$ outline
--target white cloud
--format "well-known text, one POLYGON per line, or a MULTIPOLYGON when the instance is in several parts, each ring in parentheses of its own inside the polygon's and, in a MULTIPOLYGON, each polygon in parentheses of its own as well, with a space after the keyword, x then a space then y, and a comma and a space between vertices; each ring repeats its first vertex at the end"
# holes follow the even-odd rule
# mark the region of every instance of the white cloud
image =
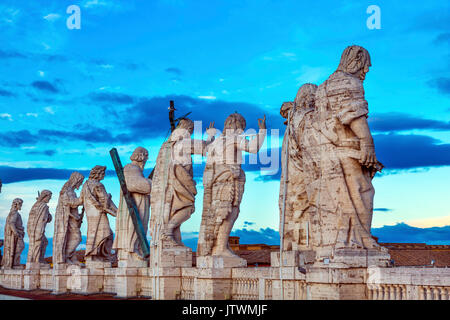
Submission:
POLYGON ((26 113, 26 116, 30 117, 34 117, 37 118, 38 116, 38 114, 36 113, 26 113))
POLYGON ((282 56, 289 59, 290 60, 295 61, 297 60, 296 55, 295 53, 288 52, 285 52, 281 53, 282 56))
POLYGON ((51 46, 44 42, 41 42, 42 46, 46 49, 44 50, 47 50, 51 49, 51 46))
POLYGON ((0 115, 0 119, 8 120, 9 121, 13 121, 11 114, 7 113, 1 113, 0 115))
POLYGON ((101 68, 106 69, 110 69, 114 68, 114 66, 110 64, 104 64, 100 65, 101 68))
POLYGON ((20 11, 19 9, 12 8, 8 8, 2 5, 3 6, 0 6, 1 15, 0 16, 0 24, 1 22, 9 24, 14 24, 18 18, 20 11))
POLYGON ((211 100, 215 100, 216 98, 217 97, 210 95, 206 95, 208 96, 198 96, 199 99, 211 100))
POLYGON ((53 108, 54 107, 48 106, 44 108, 44 110, 45 112, 53 115, 54 113, 55 115, 55 112, 53 108))
POLYGON ((112 0, 88 0, 84 2, 82 6, 85 8, 92 8, 90 9, 99 8, 118 9, 122 8, 121 7, 121 5, 119 2, 112 0))
POLYGON ((60 14, 53 13, 51 13, 43 17, 46 20, 52 22, 57 20, 62 17, 61 16, 60 14))
POLYGON ((41 70, 40 71, 39 69, 38 74, 40 77, 44 77, 45 76, 45 72, 41 70))

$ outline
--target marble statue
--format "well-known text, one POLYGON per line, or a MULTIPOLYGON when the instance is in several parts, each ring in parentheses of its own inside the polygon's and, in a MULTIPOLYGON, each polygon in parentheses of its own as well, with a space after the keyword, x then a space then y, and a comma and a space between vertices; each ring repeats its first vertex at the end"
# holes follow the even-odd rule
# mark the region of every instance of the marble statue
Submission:
POLYGON ((202 218, 197 249, 197 256, 218 256, 239 259, 230 248, 228 242, 230 232, 239 214, 240 204, 244 190, 245 174, 241 167, 242 161, 242 151, 257 153, 263 144, 266 133, 265 117, 258 120, 259 132, 251 141, 243 134, 247 123, 241 114, 233 113, 226 119, 223 133, 214 140, 207 148, 207 160, 203 176, 204 194, 202 218))
POLYGON ((48 244, 48 240, 45 236, 45 226, 52 221, 52 216, 50 213, 48 204, 52 196, 52 192, 48 190, 44 190, 39 193, 36 203, 33 205, 29 214, 27 225, 27 233, 29 237, 29 245, 27 261, 27 265, 32 264, 48 264, 44 261, 46 248, 48 244))
POLYGON ((281 176, 279 204, 280 212, 280 231, 283 230, 283 250, 288 251, 293 250, 306 249, 310 242, 309 236, 310 220, 308 214, 309 204, 307 187, 317 172, 317 168, 312 167, 304 168, 305 164, 303 159, 309 157, 306 151, 300 148, 300 142, 311 140, 311 130, 317 85, 308 83, 301 86, 297 94, 294 102, 288 102, 283 104, 280 113, 286 120, 287 127, 283 141, 281 156, 281 176), (281 225, 284 221, 284 226, 281 225))
MULTIPOLYGON (((128 191, 131 193, 136 205, 143 225, 145 234, 147 234, 150 214, 150 196, 152 185, 152 181, 144 177, 143 170, 148 159, 148 152, 144 147, 139 147, 135 149, 130 158, 132 162, 126 165, 123 170, 128 191)), ((119 262, 119 266, 147 266, 147 261, 143 256, 133 222, 129 213, 127 205, 121 191, 120 198, 119 208, 116 221, 116 230, 114 243, 113 247, 117 253, 119 262)))
POLYGON ((165 246, 170 247, 184 246, 181 240, 181 236, 180 227, 182 223, 189 219, 195 209, 194 205, 197 192, 196 188, 196 184, 193 178, 192 154, 200 154, 205 155, 207 146, 213 141, 216 131, 213 127, 213 122, 207 131, 208 137, 207 141, 192 139, 194 124, 190 119, 182 119, 167 141, 162 146, 157 158, 154 175, 152 181, 151 204, 151 236, 153 241, 162 240, 165 246))
POLYGON ((81 196, 85 211, 88 224, 86 250, 85 252, 86 264, 90 262, 111 262, 113 258, 112 251, 113 237, 113 233, 110 226, 107 214, 115 217, 117 213, 117 208, 111 199, 111 194, 108 194, 104 186, 100 181, 104 179, 106 167, 96 165, 90 172, 89 178, 84 184, 81 192, 81 196))
POLYGON ((25 234, 21 216, 18 212, 22 209, 23 201, 22 199, 17 198, 13 200, 10 212, 6 219, 4 237, 4 252, 2 261, 2 265, 4 269, 21 268, 20 260, 20 256, 22 252, 25 247, 23 238, 25 234))
MULTIPOLYGON (((297 112, 294 112, 292 125, 298 142, 289 145, 289 162, 300 163, 303 171, 303 186, 295 191, 287 192, 286 197, 288 207, 291 197, 306 190, 307 201, 302 194, 300 201, 295 205, 300 208, 293 210, 293 215, 305 214, 307 226, 299 228, 299 232, 308 235, 296 249, 313 249, 316 253, 316 259, 333 257, 340 252, 344 257, 350 249, 361 252, 361 261, 365 261, 364 250, 373 250, 379 254, 381 260, 385 259, 386 250, 377 244, 371 235, 374 189, 371 181, 376 172, 382 170, 382 165, 376 158, 373 139, 367 122, 368 104, 364 96, 363 80, 371 65, 369 53, 361 46, 350 46, 344 50, 338 69, 323 83, 318 87, 315 96, 315 109, 311 111, 299 122, 297 112), (292 159, 291 154, 298 154, 292 159)), ((288 173, 288 185, 299 171, 292 168, 288 173)), ((351 259, 341 258, 343 262, 348 264, 351 259)), ((288 208, 288 221, 291 208, 288 208)))
POLYGON ((76 250, 82 239, 80 229, 82 222, 84 213, 79 214, 78 207, 83 205, 83 201, 81 197, 77 197, 75 190, 78 190, 84 181, 84 176, 78 172, 73 172, 68 180, 61 189, 55 214, 55 221, 53 243, 53 264, 79 264, 78 260, 75 254, 76 250))

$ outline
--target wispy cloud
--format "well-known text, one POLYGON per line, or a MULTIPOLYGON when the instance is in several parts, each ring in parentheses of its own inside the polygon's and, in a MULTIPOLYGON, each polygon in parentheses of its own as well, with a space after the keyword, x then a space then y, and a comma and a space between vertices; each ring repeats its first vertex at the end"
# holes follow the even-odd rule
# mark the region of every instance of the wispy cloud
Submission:
POLYGON ((215 96, 210 95, 207 95, 203 96, 198 96, 199 99, 210 100, 215 100, 218 98, 215 96))
POLYGON ((61 18, 61 15, 56 13, 50 13, 43 17, 44 19, 48 21, 53 22, 61 18))
POLYGON ((16 94, 10 91, 2 89, 0 89, 0 96, 5 97, 12 97, 16 96, 16 94))
POLYGON ((12 115, 8 113, 1 113, 0 115, 0 119, 4 120, 13 121, 12 115))
POLYGON ((0 59, 5 59, 22 58, 26 58, 27 56, 21 53, 16 51, 12 51, 0 50, 0 59))
POLYGON ((380 132, 403 131, 418 129, 426 130, 445 131, 450 130, 450 122, 442 121, 440 120, 426 119, 408 114, 395 112, 388 113, 374 114, 369 117, 368 120, 371 130, 380 132))
POLYGON ((103 102, 119 104, 131 104, 135 102, 139 98, 129 95, 120 93, 108 92, 94 92, 89 95, 90 99, 95 102, 103 102))
POLYGON ((166 72, 172 74, 179 76, 181 76, 183 73, 181 69, 174 67, 170 67, 165 69, 166 72))
POLYGON ((58 152, 54 150, 44 150, 42 151, 29 151, 25 153, 28 155, 41 155, 50 156, 50 157, 56 154, 58 152))
POLYGON ((49 106, 45 107, 44 106, 44 111, 49 114, 54 115, 55 113, 55 111, 53 107, 49 106))
POLYGON ((450 165, 450 144, 446 144, 429 136, 423 135, 416 135, 412 134, 406 135, 392 133, 388 134, 378 134, 374 135, 375 146, 378 159, 384 164, 386 170, 399 169, 406 169, 422 167, 437 166, 443 166, 450 165))
POLYGON ((35 88, 41 91, 48 92, 46 93, 51 93, 56 94, 54 93, 59 93, 60 91, 55 85, 47 81, 35 81, 30 85, 35 88))
POLYGON ((416 243, 439 244, 450 244, 450 226, 423 228, 414 227, 404 223, 399 223, 393 226, 384 226, 380 228, 372 228, 372 234, 379 238, 379 242, 396 243, 416 243))

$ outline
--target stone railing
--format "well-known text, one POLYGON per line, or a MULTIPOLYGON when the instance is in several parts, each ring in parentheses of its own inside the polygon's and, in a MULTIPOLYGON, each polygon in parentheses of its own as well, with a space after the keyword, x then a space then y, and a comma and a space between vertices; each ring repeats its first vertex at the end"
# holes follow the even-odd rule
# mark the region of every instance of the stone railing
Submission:
POLYGON ((195 277, 191 276, 186 276, 181 278, 181 294, 180 298, 183 300, 191 300, 195 299, 195 289, 194 287, 195 277))
POLYGON ((117 294, 118 297, 146 297, 150 299, 181 299, 185 300, 202 299, 264 300, 352 299, 371 300, 450 300, 450 268, 431 268, 409 267, 345 269, 322 268, 300 272, 299 268, 283 266, 282 273, 278 267, 208 269, 194 268, 175 268, 158 272, 150 268, 114 268, 94 269, 70 267, 66 269, 52 269, 30 270, 26 269, 0 270, 0 285, 7 288, 23 290, 43 289, 51 291, 55 294, 69 292, 85 294, 102 293, 117 294))
POLYGON ((368 268, 367 291, 367 298, 370 300, 450 300, 450 269, 446 268, 408 267, 397 267, 395 268, 368 268))

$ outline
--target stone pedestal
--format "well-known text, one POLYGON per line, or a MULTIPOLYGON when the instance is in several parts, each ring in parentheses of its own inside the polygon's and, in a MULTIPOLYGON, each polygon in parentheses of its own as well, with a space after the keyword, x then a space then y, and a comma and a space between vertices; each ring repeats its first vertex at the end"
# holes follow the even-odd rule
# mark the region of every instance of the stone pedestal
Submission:
POLYGON ((28 268, 23 271, 24 280, 24 290, 30 290, 28 291, 34 290, 39 288, 40 282, 40 272, 39 268, 29 269, 28 268))
POLYGON ((138 283, 138 268, 132 268, 116 268, 115 273, 115 290, 118 297, 125 298, 136 297, 138 294, 137 281, 138 283))
POLYGON ((83 294, 91 294, 98 293, 102 292, 103 286, 103 269, 87 268, 81 268, 74 266, 72 266, 67 269, 68 276, 67 283, 67 290, 71 292, 83 294))
POLYGON ((129 252, 125 250, 121 249, 119 249, 117 254, 118 262, 118 267, 121 268, 144 268, 149 267, 149 258, 145 259, 136 253, 134 252, 129 252))
POLYGON ((232 268, 247 267, 247 261, 239 257, 219 256, 201 256, 197 258, 197 268, 215 268, 219 269, 224 268, 232 268))
POLYGON ((309 267, 306 269, 307 295, 307 299, 318 300, 363 300, 367 298, 366 285, 365 281, 367 268, 339 268, 309 267))
MULTIPOLYGON (((67 292, 67 284, 69 276, 73 273, 69 269, 68 271, 69 265, 65 264, 56 264, 54 265, 53 266, 53 289, 52 293, 55 294, 62 294, 67 292)), ((75 268, 79 268, 81 267, 75 266, 73 267, 75 268)))
POLYGON ((151 255, 151 264, 150 264, 152 268, 159 267, 170 267, 168 268, 176 267, 180 268, 185 267, 192 267, 192 249, 187 247, 182 246, 170 247, 165 247, 164 245, 160 245, 159 248, 153 246, 150 251, 151 255))
POLYGON ((181 295, 181 268, 177 267, 171 267, 173 268, 165 267, 156 267, 151 269, 150 273, 152 277, 152 299, 159 300, 172 300, 179 299, 181 295))
MULTIPOLYGON (((282 254, 282 267, 292 267, 303 266, 314 263, 315 259, 315 251, 284 251, 282 254)), ((271 267, 280 267, 280 252, 271 252, 271 267)))
POLYGON ((227 300, 231 299, 232 293, 232 268, 204 268, 202 269, 198 269, 197 277, 194 282, 194 300, 227 300))
POLYGON ((13 289, 22 290, 24 286, 24 274, 23 276, 24 268, 21 266, 17 267, 12 268, 14 269, 2 269, 3 274, 2 279, 2 285, 6 288, 13 289))

